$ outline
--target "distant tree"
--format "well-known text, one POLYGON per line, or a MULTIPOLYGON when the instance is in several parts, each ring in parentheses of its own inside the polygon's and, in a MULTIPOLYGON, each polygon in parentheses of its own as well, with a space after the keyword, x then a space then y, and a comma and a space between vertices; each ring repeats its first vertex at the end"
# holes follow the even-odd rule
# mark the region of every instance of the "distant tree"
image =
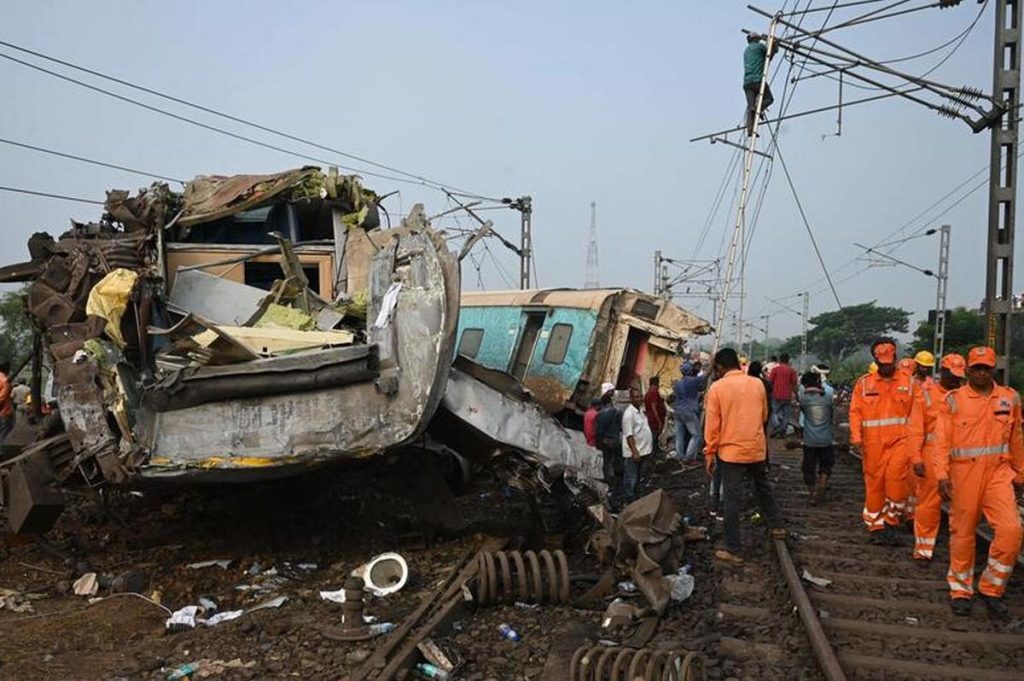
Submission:
POLYGON ((25 309, 22 291, 0 293, 0 357, 6 359, 11 363, 12 369, 17 367, 31 352, 33 330, 25 309))
POLYGON ((881 306, 871 302, 846 307, 842 309, 823 313, 809 319, 808 346, 810 352, 824 358, 828 358, 830 364, 839 364, 852 353, 869 344, 878 337, 898 333, 906 333, 909 326, 909 313, 901 308, 881 306))
MULTIPOLYGON (((945 329, 944 352, 949 353, 954 352, 964 354, 973 346, 985 344, 985 319, 979 312, 962 307, 958 307, 949 311, 946 318, 945 329)), ((914 350, 933 350, 935 329, 933 324, 926 320, 919 323, 914 333, 914 350)))

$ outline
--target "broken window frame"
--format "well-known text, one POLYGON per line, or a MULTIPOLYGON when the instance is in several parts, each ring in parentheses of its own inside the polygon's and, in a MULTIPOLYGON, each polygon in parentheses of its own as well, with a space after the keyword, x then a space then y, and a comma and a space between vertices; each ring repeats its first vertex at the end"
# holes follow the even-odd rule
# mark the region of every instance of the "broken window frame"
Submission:
POLYGON ((543 361, 548 364, 557 365, 564 363, 568 352, 569 345, 571 341, 574 329, 573 324, 563 323, 556 323, 551 328, 548 336, 548 340, 543 357, 543 361), (562 341, 560 334, 561 329, 569 330, 562 341), (558 354, 558 359, 553 358, 554 354, 558 354), (560 345, 556 346, 556 340, 560 345))

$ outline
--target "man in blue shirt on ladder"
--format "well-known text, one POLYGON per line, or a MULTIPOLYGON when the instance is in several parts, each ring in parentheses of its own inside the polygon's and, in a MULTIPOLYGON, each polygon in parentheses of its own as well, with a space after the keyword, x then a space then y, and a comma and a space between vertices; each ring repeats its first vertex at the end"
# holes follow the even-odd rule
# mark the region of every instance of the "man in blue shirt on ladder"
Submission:
MULTIPOLYGON (((767 47, 763 41, 767 37, 750 32, 747 36, 748 45, 744 52, 744 83, 743 87, 746 98, 747 106, 746 128, 748 136, 753 134, 754 122, 757 112, 757 102, 760 91, 762 78, 765 72, 765 60, 774 55, 775 45, 770 56, 767 47)), ((767 110, 774 100, 769 84, 765 81, 763 100, 760 111, 762 113, 767 110)))

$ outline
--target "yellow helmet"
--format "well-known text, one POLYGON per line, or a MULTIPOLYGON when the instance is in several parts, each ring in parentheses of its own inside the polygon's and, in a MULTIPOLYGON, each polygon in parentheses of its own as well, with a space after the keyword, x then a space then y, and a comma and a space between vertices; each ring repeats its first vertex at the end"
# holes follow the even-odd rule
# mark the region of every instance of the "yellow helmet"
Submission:
POLYGON ((935 357, 931 352, 924 350, 917 352, 913 360, 919 365, 931 368, 935 366, 935 357))
POLYGON ((878 371, 878 366, 876 362, 871 362, 868 368, 868 373, 871 374, 876 374, 878 371))

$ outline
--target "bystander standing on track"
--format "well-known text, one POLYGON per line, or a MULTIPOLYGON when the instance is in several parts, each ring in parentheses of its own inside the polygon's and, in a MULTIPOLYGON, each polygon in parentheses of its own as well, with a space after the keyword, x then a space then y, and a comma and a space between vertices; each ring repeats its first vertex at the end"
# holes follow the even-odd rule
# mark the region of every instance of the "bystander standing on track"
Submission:
POLYGON ((764 386, 759 378, 746 375, 741 371, 738 355, 731 347, 719 350, 714 359, 714 369, 717 380, 708 388, 704 434, 706 469, 711 476, 718 467, 723 484, 725 548, 714 552, 717 559, 733 564, 742 564, 739 519, 744 478, 751 478, 758 504, 767 521, 773 536, 786 536, 767 473, 764 425, 768 416, 767 403, 764 386))
POLYGON ((861 376, 854 388, 849 414, 851 448, 861 449, 865 484, 865 499, 862 516, 874 542, 894 545, 898 543, 895 532, 906 506, 908 461, 913 452, 919 452, 923 439, 923 401, 909 373, 897 370, 895 340, 878 339, 872 346, 872 353, 878 368, 876 373, 861 376))
POLYGON ((623 412, 621 433, 623 470, 622 485, 622 495, 623 503, 629 504, 637 498, 637 490, 642 473, 644 462, 653 452, 654 438, 648 420, 643 411, 644 399, 639 388, 634 387, 629 390, 630 403, 623 412))
POLYGON ((833 413, 834 409, 832 395, 825 392, 820 373, 808 372, 801 377, 802 390, 799 398, 799 402, 803 425, 803 455, 802 470, 804 482, 812 500, 817 503, 823 502, 835 460, 833 413))
POLYGON ((993 374, 996 363, 996 352, 990 347, 974 347, 967 356, 967 385, 948 394, 939 415, 934 459, 940 495, 950 503, 950 567, 947 575, 953 612, 959 615, 969 615, 974 588, 975 541, 978 520, 983 513, 994 533, 985 568, 979 580, 978 591, 992 615, 1004 620, 1009 619, 1009 611, 1001 599, 1018 557, 1024 533, 1015 500, 1014 485, 1024 484, 1024 442, 1022 438, 1020 397, 1014 389, 994 383, 993 374))

